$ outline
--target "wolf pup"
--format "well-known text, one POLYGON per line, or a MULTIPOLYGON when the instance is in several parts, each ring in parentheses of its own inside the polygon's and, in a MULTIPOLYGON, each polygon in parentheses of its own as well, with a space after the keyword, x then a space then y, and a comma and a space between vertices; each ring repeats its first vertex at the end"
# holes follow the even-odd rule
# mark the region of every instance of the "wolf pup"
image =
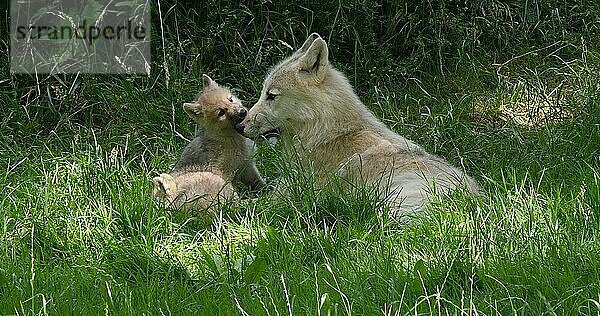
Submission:
POLYGON ((215 177, 219 177, 225 182, 241 183, 254 190, 264 187, 265 183, 257 169, 253 160, 254 148, 254 143, 236 132, 234 128, 235 124, 240 122, 247 114, 247 110, 241 103, 239 99, 226 88, 219 85, 207 75, 203 75, 203 91, 196 101, 192 103, 184 103, 183 107, 186 113, 198 124, 203 128, 200 134, 189 143, 184 149, 179 160, 169 174, 163 174, 152 180, 155 184, 155 196, 160 198, 175 201, 182 194, 186 194, 187 199, 193 198, 198 193, 202 192, 209 195, 222 194, 226 197, 232 196, 229 186, 218 186, 215 177), (211 183, 202 183, 207 179, 211 183), (220 193, 214 189, 222 189, 220 193), (196 186, 205 186, 200 189, 196 186))
POLYGON ((295 151, 313 161, 317 186, 324 184, 331 175, 336 174, 355 184, 374 185, 378 187, 382 198, 386 198, 394 216, 399 217, 422 209, 434 193, 447 193, 459 187, 472 191, 479 190, 476 181, 443 159, 428 153, 421 147, 389 129, 361 102, 345 76, 329 64, 327 43, 314 32, 295 53, 275 66, 266 77, 260 97, 243 121, 235 126, 238 132, 252 139, 279 135, 286 146, 290 144, 295 151))
POLYGON ((180 174, 175 177, 169 174, 160 174, 160 176, 153 178, 154 188, 153 194, 157 198, 166 202, 172 207, 190 209, 208 209, 214 206, 219 202, 224 202, 230 200, 237 200, 238 197, 231 183, 226 182, 222 177, 210 172, 189 172, 180 174))

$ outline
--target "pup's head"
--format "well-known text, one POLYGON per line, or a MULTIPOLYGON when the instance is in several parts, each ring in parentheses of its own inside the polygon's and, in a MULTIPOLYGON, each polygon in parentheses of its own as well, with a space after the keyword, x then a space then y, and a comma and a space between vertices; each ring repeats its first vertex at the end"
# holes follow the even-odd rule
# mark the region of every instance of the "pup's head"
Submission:
POLYGON ((226 88, 219 85, 207 75, 203 75, 203 91, 196 101, 192 103, 184 103, 183 107, 185 111, 195 122, 212 131, 216 131, 233 130, 235 125, 243 120, 248 113, 246 108, 242 105, 241 101, 226 88))
POLYGON ((263 88, 259 99, 249 112, 247 116, 241 123, 236 125, 236 130, 249 138, 269 137, 279 134, 294 134, 306 124, 312 124, 314 119, 322 117, 322 113, 328 111, 326 107, 328 103, 327 84, 332 69, 329 64, 328 57, 328 48, 326 43, 316 32, 309 36, 300 49, 272 69, 263 84, 263 88))

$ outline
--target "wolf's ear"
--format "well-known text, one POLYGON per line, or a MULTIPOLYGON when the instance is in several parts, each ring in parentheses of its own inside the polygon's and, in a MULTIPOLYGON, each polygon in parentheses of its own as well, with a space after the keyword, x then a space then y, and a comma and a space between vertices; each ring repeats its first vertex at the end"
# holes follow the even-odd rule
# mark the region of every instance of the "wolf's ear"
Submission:
POLYGON ((159 198, 164 198, 166 195, 166 190, 163 182, 163 178, 159 176, 160 177, 153 177, 152 181, 154 185, 153 193, 154 197, 159 198))
POLYGON ((299 50, 298 48, 297 54, 298 53, 305 53, 313 42, 318 38, 321 38, 319 34, 317 33, 312 33, 306 40, 299 50))
POLYGON ((322 81, 324 78, 328 64, 328 48, 326 43, 321 37, 315 39, 304 54, 300 59, 300 71, 311 75, 316 76, 318 81, 322 81))
POLYGON ((177 193, 177 184, 174 178, 169 174, 161 174, 157 177, 154 177, 152 180, 155 187, 154 189, 154 193, 156 197, 168 197, 172 196, 177 193))
POLYGON ((203 88, 206 88, 210 86, 216 85, 216 82, 209 77, 208 75, 204 74, 202 76, 203 84, 203 88))
POLYGON ((183 106, 184 111, 189 115, 190 115, 193 117, 202 114, 201 107, 196 103, 184 103, 183 106))

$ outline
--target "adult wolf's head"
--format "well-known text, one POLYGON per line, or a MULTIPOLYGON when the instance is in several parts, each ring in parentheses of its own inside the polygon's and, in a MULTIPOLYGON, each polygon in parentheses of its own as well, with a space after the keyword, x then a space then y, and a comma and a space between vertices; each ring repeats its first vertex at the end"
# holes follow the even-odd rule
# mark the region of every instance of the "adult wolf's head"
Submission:
POLYGON ((327 117, 331 111, 330 104, 335 103, 338 93, 332 90, 332 86, 340 86, 337 81, 346 82, 343 86, 348 86, 345 78, 329 65, 327 44, 318 34, 313 33, 294 54, 277 65, 270 71, 263 84, 263 88, 259 99, 242 122, 236 125, 237 131, 250 138, 268 137, 278 134, 295 135, 301 138, 311 137, 307 135, 322 132, 325 127, 322 118, 327 117))

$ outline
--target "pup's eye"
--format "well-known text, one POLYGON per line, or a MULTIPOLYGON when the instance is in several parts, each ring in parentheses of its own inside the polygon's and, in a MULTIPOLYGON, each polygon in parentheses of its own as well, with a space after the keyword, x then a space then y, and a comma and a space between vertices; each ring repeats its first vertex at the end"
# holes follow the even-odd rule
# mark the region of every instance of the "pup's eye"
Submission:
POLYGON ((217 115, 218 117, 222 117, 226 113, 224 109, 219 109, 217 115))
POLYGON ((229 96, 228 99, 229 102, 233 103, 234 101, 233 96, 229 96))
POLYGON ((277 96, 277 94, 274 94, 270 92, 267 92, 267 96, 266 100, 274 100, 277 96))

